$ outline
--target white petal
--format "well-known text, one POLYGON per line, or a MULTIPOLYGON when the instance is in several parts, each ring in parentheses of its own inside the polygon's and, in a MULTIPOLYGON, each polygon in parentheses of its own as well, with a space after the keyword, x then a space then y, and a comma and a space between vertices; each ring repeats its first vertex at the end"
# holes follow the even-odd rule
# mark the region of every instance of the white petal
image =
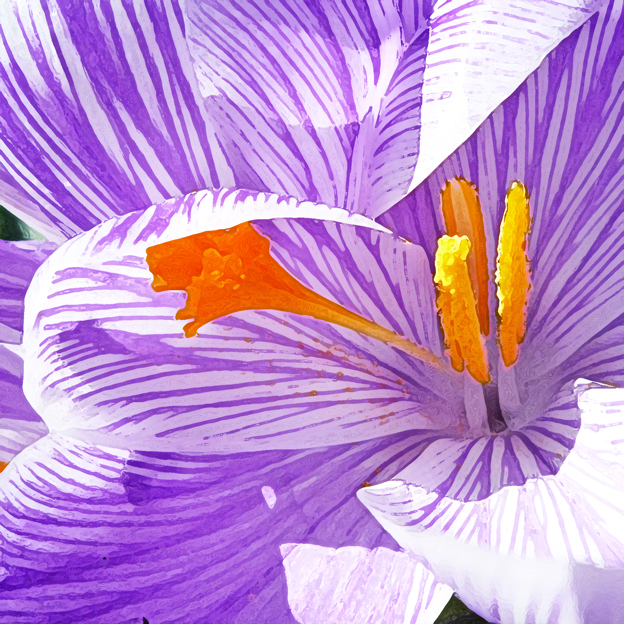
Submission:
POLYGON ((401 545, 429 567, 439 579, 453 587, 468 606, 487 619, 519 624, 529 620, 539 624, 571 624, 593 621, 593 614, 600 614, 601 621, 617 621, 624 607, 623 588, 624 579, 624 389, 596 388, 589 382, 577 385, 582 416, 582 425, 574 447, 557 474, 530 480, 523 486, 509 486, 483 500, 466 503, 399 480, 360 490, 359 497, 373 514, 401 545))
POLYGON ((281 547, 287 577, 289 602, 295 619, 302 624, 343 624, 349 622, 364 624, 433 624, 452 594, 452 589, 436 581, 434 576, 421 564, 414 561, 405 553, 395 552, 385 548, 370 550, 359 547, 346 547, 338 549, 302 544, 287 544, 281 547))

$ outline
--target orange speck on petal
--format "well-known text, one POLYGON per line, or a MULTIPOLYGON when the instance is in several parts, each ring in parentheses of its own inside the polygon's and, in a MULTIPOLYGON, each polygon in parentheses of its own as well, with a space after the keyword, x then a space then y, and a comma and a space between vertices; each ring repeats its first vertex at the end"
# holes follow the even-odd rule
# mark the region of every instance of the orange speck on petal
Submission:
POLYGON ((428 350, 316 293, 303 285, 280 265, 270 254, 270 241, 256 230, 251 223, 247 222, 228 229, 205 232, 153 246, 147 249, 147 262, 154 279, 151 285, 156 292, 182 290, 187 292, 186 306, 177 312, 176 318, 191 321, 183 327, 187 337, 194 336, 203 325, 232 313, 250 310, 273 310, 309 316, 353 330, 395 347, 436 367, 440 367, 444 364, 428 350))
POLYGON ((471 247, 467 259, 467 264, 470 280, 477 303, 477 310, 481 331, 486 337, 489 333, 488 276, 488 266, 484 225, 481 207, 477 189, 475 185, 461 177, 457 177, 451 180, 447 180, 446 184, 440 195, 440 204, 446 227, 446 233, 450 236, 466 236, 470 241, 471 247))
POLYGON ((466 367, 473 378, 483 384, 490 382, 486 351, 481 333, 474 295, 469 277, 466 259, 470 249, 470 241, 466 236, 444 236, 439 239, 435 260, 436 272, 434 278, 438 292, 437 303, 444 335, 452 367, 460 373, 466 367))
POLYGON ((1 472, 8 466, 10 462, 1 462, 0 460, 0 472, 1 472))
POLYGON ((530 274, 530 265, 526 250, 527 242, 530 231, 530 218, 529 195, 525 186, 519 182, 513 182, 506 195, 506 207, 500 229, 496 270, 497 296, 499 303, 497 312, 499 321, 498 334, 503 362, 508 367, 515 363, 518 357, 520 344, 524 339, 526 328, 526 311, 528 300, 528 293, 531 287, 530 274))

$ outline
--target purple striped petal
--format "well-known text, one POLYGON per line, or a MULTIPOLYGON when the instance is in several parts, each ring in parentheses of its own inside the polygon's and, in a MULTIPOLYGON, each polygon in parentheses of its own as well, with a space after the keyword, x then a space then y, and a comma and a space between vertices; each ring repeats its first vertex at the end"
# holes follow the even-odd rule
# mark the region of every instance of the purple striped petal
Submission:
POLYGON ((622 444, 624 437, 624 390, 591 388, 598 384, 578 384, 582 424, 574 447, 557 475, 534 478, 521 487, 509 486, 483 500, 464 502, 452 493, 442 494, 417 481, 394 480, 384 484, 360 490, 359 497, 381 523, 400 544, 431 569, 438 579, 454 588, 469 607, 490 621, 580 624, 590 622, 618 622, 623 609, 624 565, 624 526, 622 444))
POLYGON ((11 461, 19 452, 42 437, 47 434, 48 430, 44 423, 25 398, 22 388, 23 372, 23 362, 21 357, 3 345, 0 345, 0 462, 6 463, 11 461))
POLYGON ((231 2, 223 0, 193 0, 186 3, 189 44, 206 107, 219 128, 218 133, 235 172, 237 186, 265 190, 342 207, 364 214, 384 212, 406 194, 418 156, 422 81, 428 37, 421 3, 408 0, 399 5, 389 0, 363 2, 323 0, 312 4, 303 0, 270 0, 231 2))
POLYGON ((580 376, 619 383, 624 380, 621 316, 624 305, 624 264, 622 196, 624 184, 621 167, 624 125, 621 58, 624 54, 624 21, 619 3, 610 3, 549 55, 542 65, 508 101, 497 109, 473 137, 431 175, 409 199, 381 219, 385 225, 423 246, 432 258, 436 237, 442 232, 437 198, 446 178, 461 175, 478 183, 484 213, 489 259, 493 262, 506 189, 518 178, 528 186, 534 223, 529 245, 533 287, 529 295, 528 329, 515 370, 515 383, 521 395, 529 390, 544 407, 556 389, 580 376))
MULTIPOLYGON (((451 153, 469 137, 500 103, 509 97, 555 46, 582 24, 600 7, 608 3, 603 0, 576 0, 569 2, 546 0, 517 0, 502 4, 496 0, 479 0, 473 3, 462 0, 436 2, 430 21, 431 36, 427 52, 427 69, 424 76, 422 115, 421 152, 409 191, 414 189, 451 153)), ((382 211, 377 211, 369 216, 379 215, 382 211)))
POLYGON ((537 9, 527 3, 511 7, 506 19, 516 20, 508 27, 494 26, 484 45, 482 23, 496 22, 502 16, 490 4, 462 7, 449 2, 435 10, 431 23, 432 44, 428 46, 427 21, 430 11, 418 2, 335 2, 324 0, 318 5, 276 1, 230 3, 168 0, 76 4, 67 0, 12 0, 5 10, 0 51, 0 117, 0 201, 51 240, 61 240, 114 216, 201 188, 237 185, 293 195, 377 216, 407 193, 419 155, 421 107, 431 130, 422 144, 433 148, 420 159, 429 169, 459 143, 559 40, 590 15, 593 5, 547 3, 537 9), (530 25, 523 37, 517 37, 519 21, 530 25), (495 67, 493 72, 471 70, 476 64, 495 67), (451 47, 446 44, 449 27, 457 38, 451 47), (425 54, 433 58, 424 77, 425 54))
POLYGON ((4 6, 0 35, 0 187, 2 204, 51 240, 61 240, 107 219, 196 189, 232 185, 233 178, 207 120, 186 44, 184 23, 176 1, 74 2, 67 0, 11 0, 4 6))
POLYGON ((0 241, 0 342, 6 343, 17 344, 21 342, 22 336, 24 309, 24 300, 27 289, 36 270, 56 248, 55 244, 36 241, 12 242, 0 241))
POLYGON ((384 549, 369 550, 359 547, 336 549, 304 544, 285 544, 282 549, 288 585, 288 600, 294 616, 302 624, 340 624, 354 622, 365 624, 433 624, 453 593, 451 588, 435 581, 434 576, 421 564, 416 562, 406 554, 384 549))
POLYGON ((557 474, 574 445, 580 425, 580 415, 573 387, 564 387, 545 411, 528 425, 517 429, 511 428, 500 434, 490 434, 475 438, 439 439, 431 443, 413 464, 396 477, 411 483, 417 483, 428 491, 462 501, 482 500, 508 486, 518 486, 538 477, 557 474))
POLYGON ((384 232, 374 223, 346 212, 269 195, 227 191, 204 191, 108 222, 66 243, 39 271, 28 294, 26 317, 26 394, 52 431, 62 431, 110 445, 147 449, 235 451, 256 448, 305 448, 363 440, 407 430, 436 430, 464 426, 462 378, 423 363, 382 342, 316 319, 273 311, 236 313, 204 326, 196 338, 186 338, 174 313, 184 306, 185 292, 154 293, 144 254, 147 246, 207 230, 221 229, 253 218, 259 231, 273 240, 273 256, 308 288, 442 355, 429 265, 421 249, 384 232), (333 220, 287 219, 303 212, 333 220))
POLYGON ((475 130, 488 114, 534 70, 547 53, 595 11, 600 2, 515 2, 504 10, 495 2, 445 2, 431 10, 426 2, 335 2, 328 0, 312 5, 302 1, 263 0, 259 2, 228 2, 195 0, 187 4, 190 47, 206 104, 226 137, 223 142, 240 185, 317 200, 375 217, 396 203, 475 130), (420 139, 422 122, 426 139, 420 139))
POLYGON ((78 622, 86 624, 143 621, 177 624, 293 623, 282 559, 283 545, 310 542, 334 548, 350 547, 396 549, 396 544, 370 516, 353 494, 365 478, 389 479, 418 453, 416 447, 405 434, 380 441, 300 452, 273 451, 227 456, 178 455, 138 452, 93 446, 62 436, 47 436, 20 454, 0 476, 0 553, 0 619, 6 624, 78 622), (270 486, 276 501, 271 509, 261 492, 270 486))

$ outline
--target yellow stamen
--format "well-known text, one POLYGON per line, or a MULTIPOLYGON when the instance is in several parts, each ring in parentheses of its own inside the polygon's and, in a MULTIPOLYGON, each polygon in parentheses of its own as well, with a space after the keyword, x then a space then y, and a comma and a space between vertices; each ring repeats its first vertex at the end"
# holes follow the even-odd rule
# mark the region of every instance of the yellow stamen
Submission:
POLYGON ((526 328, 526 309, 528 301, 528 292, 531 286, 530 277, 530 264, 526 252, 527 239, 530 232, 530 218, 529 195, 525 186, 519 182, 513 182, 506 196, 506 207, 500 230, 496 274, 499 326, 498 331, 502 358, 505 365, 509 367, 518 359, 519 345, 524 339, 526 328))
POLYGON ((183 290, 187 292, 186 306, 176 314, 176 319, 193 320, 183 327, 187 337, 194 336, 200 327, 223 316, 247 310, 273 310, 309 316, 353 330, 393 346, 438 368, 443 368, 445 363, 428 350, 316 293, 306 287, 284 269, 270 254, 270 241, 259 233, 249 222, 227 229, 201 233, 147 248, 147 263, 154 277, 152 288, 157 291, 183 290))
POLYGON ((480 203, 476 186, 462 178, 457 177, 452 180, 447 180, 446 185, 441 193, 440 204, 446 227, 446 231, 449 236, 465 236, 469 238, 471 244, 471 248, 467 258, 467 266, 473 290, 477 303, 477 310, 481 331, 486 337, 489 333, 488 278, 488 266, 485 235, 483 219, 480 203))
POLYGON ((473 378, 483 384, 490 383, 486 352, 480 328, 475 299, 470 280, 467 259, 471 245, 467 236, 443 236, 439 239, 435 260, 436 271, 434 279, 438 289, 437 303, 440 314, 444 336, 453 368, 460 373, 466 367, 473 378))

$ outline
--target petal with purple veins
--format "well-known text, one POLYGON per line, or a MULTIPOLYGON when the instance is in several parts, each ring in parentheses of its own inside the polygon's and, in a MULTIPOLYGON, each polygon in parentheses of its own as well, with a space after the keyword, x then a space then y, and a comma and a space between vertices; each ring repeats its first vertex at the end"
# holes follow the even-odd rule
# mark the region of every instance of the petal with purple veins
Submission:
POLYGON ((406 554, 383 548, 370 550, 359 547, 329 548, 308 544, 286 544, 281 547, 288 585, 288 600, 294 616, 302 624, 338 624, 349 622, 396 624, 433 624, 453 593, 451 588, 436 581, 434 576, 421 564, 413 560, 406 554))
POLYGON ((56 248, 56 244, 39 241, 28 241, 18 242, 0 241, 0 256, 2 260, 0 267, 0 342, 14 344, 20 344, 22 337, 24 306, 24 301, 28 287, 37 269, 56 248))
POLYGON ((232 185, 232 175, 205 116, 184 34, 184 26, 177 2, 70 2, 66 0, 14 0, 3 8, 0 78, 1 90, 0 160, 2 203, 35 229, 53 240, 63 240, 108 218, 198 189, 232 185))
POLYGON ((12 1, 5 11, 0 59, 2 125, 0 129, 0 199, 10 209, 51 240, 63 240, 106 219, 197 189, 235 185, 287 194, 376 215, 388 209, 407 192, 418 158, 427 169, 449 153, 561 38, 590 15, 595 4, 540 5, 538 29, 531 5, 511 8, 513 20, 532 25, 513 40, 499 23, 492 27, 485 46, 473 43, 481 23, 500 20, 500 13, 488 3, 461 9, 447 3, 434 12, 430 29, 434 43, 428 44, 429 10, 418 2, 336 3, 325 0, 314 7, 302 2, 192 2, 72 3, 65 0, 12 1), (449 28, 461 28, 450 60, 443 42, 449 28), (419 157, 421 124, 432 130, 422 144, 435 150, 419 157), (493 64, 498 57, 496 71, 472 72, 475 62, 493 64), (423 75, 426 54, 438 59, 423 75), (475 110, 466 110, 467 97, 475 110))
POLYGON ((443 367, 438 370, 383 342, 313 317, 270 311, 240 311, 203 326, 196 337, 186 338, 175 312, 184 307, 184 292, 154 292, 145 254, 148 246, 207 230, 219 229, 249 220, 272 242, 272 255, 292 275, 315 292, 442 356, 430 270, 423 251, 365 219, 342 211, 265 194, 205 191, 109 222, 66 243, 41 270, 28 294, 26 317, 26 393, 52 431, 72 432, 82 439, 143 449, 239 451, 254 448, 305 448, 358 441, 406 430, 438 432, 463 426, 461 379, 443 367), (303 210, 332 220, 288 219, 303 210))
POLYGON ((22 387, 23 375, 23 362, 20 356, 5 346, 0 344, 0 463, 2 467, 9 462, 22 450, 48 433, 48 429, 40 417, 31 406, 25 397, 22 387))
POLYGON ((430 21, 431 32, 423 90, 421 152, 409 191, 416 188, 446 157, 460 146, 486 119, 498 105, 513 93, 529 74, 535 70, 547 54, 598 10, 608 3, 603 0, 576 0, 572 2, 523 0, 502 4, 496 0, 481 0, 477 2, 452 1, 436 2, 430 21))
POLYGON ((422 8, 417 2, 335 2, 327 0, 312 4, 301 0, 248 2, 192 1, 186 3, 188 41, 206 108, 218 127, 217 131, 235 172, 237 186, 258 189, 310 199, 365 214, 385 211, 406 193, 419 152, 421 92, 428 37, 422 8))
POLYGON ((513 374, 522 399, 530 392, 545 407, 559 388, 580 376, 620 384, 624 379, 621 311, 624 307, 622 184, 621 166, 624 125, 621 88, 624 75, 622 64, 624 23, 619 2, 610 2, 558 46, 507 102, 500 106, 469 140, 428 178, 410 197, 381 218, 380 222, 425 248, 433 258, 436 237, 443 231, 438 209, 438 195, 446 180, 460 174, 478 185, 484 217, 491 272, 506 191, 512 181, 521 180, 529 190, 533 223, 528 250, 532 273, 532 288, 529 292, 527 331, 513 374))
POLYGON ((571 384, 561 389, 549 406, 540 409, 541 414, 522 426, 509 428, 500 433, 473 437, 441 438, 432 441, 415 461, 395 477, 442 496, 464 501, 482 500, 508 486, 519 486, 534 478, 557 474, 575 444, 581 421, 574 388, 571 384))
POLYGON ((416 456, 419 448, 404 434, 379 441, 298 452, 277 451, 248 453, 231 456, 189 454, 145 453, 95 446, 61 436, 47 436, 22 452, 0 476, 1 553, 0 618, 8 624, 74 621, 89 624, 138 620, 222 624, 238 621, 268 624, 292 622, 282 559, 283 545, 308 541, 334 548, 397 549, 396 544, 376 523, 353 495, 364 479, 388 479, 416 456), (273 508, 267 507, 261 490, 269 483, 277 498, 273 508))
POLYGON ((616 621, 624 605, 620 599, 624 582, 624 561, 622 445, 624 438, 624 391, 582 381, 577 384, 582 424, 573 448, 556 474, 532 477, 524 486, 511 485, 483 499, 464 502, 452 493, 445 494, 420 484, 418 480, 407 481, 399 479, 359 491, 359 498, 398 542, 433 571, 437 578, 453 587, 469 607, 490 621, 525 621, 529 617, 538 624, 616 621))
POLYGON ((239 185, 321 201, 374 217, 387 211, 472 133, 490 112, 520 84, 554 46, 591 16, 600 2, 542 3, 520 2, 503 10, 496 2, 462 3, 437 3, 433 10, 424 2, 321 2, 314 6, 304 2, 231 2, 193 0, 186 9, 190 48, 207 108, 216 122, 239 185))

